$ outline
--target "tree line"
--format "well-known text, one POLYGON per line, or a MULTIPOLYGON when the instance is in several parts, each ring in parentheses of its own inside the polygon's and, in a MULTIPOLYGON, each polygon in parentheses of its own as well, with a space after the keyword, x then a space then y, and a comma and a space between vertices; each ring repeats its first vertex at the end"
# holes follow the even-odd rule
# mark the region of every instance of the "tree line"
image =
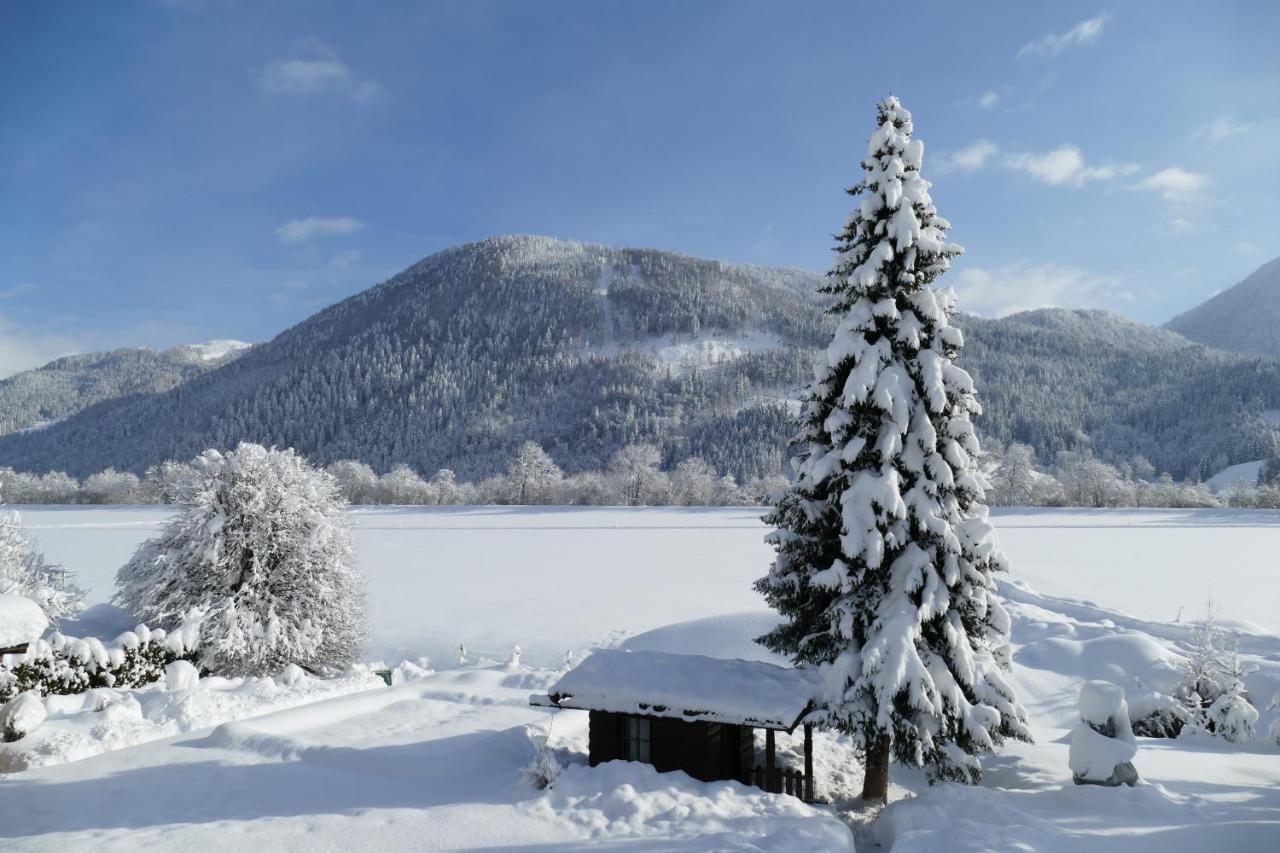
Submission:
MULTIPOLYGON (((696 455, 665 466, 663 453, 655 444, 628 444, 613 454, 604 469, 567 473, 537 442, 527 441, 510 457, 502 473, 466 482, 444 467, 428 477, 409 465, 398 463, 382 474, 365 462, 345 458, 322 467, 334 477, 344 498, 354 505, 557 505, 766 506, 787 488, 789 481, 782 473, 739 480, 696 455)), ((1256 482, 1239 482, 1215 494, 1205 482, 1175 480, 1168 472, 1159 472, 1143 455, 1121 462, 1101 460, 1088 451, 1059 451, 1052 460, 1041 460, 1031 446, 1015 442, 1006 446, 993 438, 985 446, 978 462, 988 484, 985 497, 991 506, 1204 508, 1217 506, 1280 508, 1280 458, 1264 466, 1256 482)), ((63 472, 36 474, 0 467, 0 493, 12 504, 167 504, 176 502, 177 483, 190 472, 190 463, 168 461, 148 468, 143 477, 110 468, 80 480, 63 472)))

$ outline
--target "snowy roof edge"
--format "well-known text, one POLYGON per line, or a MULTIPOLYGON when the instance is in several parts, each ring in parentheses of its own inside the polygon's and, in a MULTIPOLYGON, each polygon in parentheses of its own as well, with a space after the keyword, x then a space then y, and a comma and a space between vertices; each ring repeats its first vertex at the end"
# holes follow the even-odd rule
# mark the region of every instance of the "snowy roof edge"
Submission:
POLYGON ((599 649, 547 689, 546 693, 530 695, 530 704, 536 706, 641 715, 673 719, 743 725, 791 732, 816 708, 823 678, 814 670, 783 667, 760 661, 733 660, 664 652, 599 649))
POLYGON ((680 710, 662 705, 646 703, 611 702, 607 699, 575 701, 575 697, 568 694, 530 694, 529 701, 531 706, 548 708, 636 714, 646 716, 684 720, 688 722, 711 722, 778 730, 790 733, 817 709, 812 699, 790 724, 784 720, 764 719, 711 710, 700 711, 680 710))

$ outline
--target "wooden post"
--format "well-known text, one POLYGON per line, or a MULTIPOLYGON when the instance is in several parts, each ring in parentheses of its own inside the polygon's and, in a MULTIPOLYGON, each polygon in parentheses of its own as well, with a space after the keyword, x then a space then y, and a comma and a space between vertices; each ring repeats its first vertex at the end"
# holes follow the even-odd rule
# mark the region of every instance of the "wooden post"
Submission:
POLYGON ((804 785, 803 798, 805 802, 812 803, 814 799, 813 739, 813 727, 811 723, 804 723, 804 785))
POLYGON ((775 733, 773 729, 766 729, 766 780, 765 791, 772 793, 777 793, 774 791, 775 763, 776 759, 775 752, 775 733))

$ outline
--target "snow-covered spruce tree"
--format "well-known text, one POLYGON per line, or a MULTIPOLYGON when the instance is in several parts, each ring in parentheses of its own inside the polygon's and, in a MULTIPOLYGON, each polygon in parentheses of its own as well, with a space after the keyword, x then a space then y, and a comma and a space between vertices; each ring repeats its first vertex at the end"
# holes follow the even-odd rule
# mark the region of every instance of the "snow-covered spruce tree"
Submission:
POLYGON ((322 674, 341 670, 357 660, 364 639, 364 593, 362 577, 357 570, 343 502, 334 478, 313 468, 292 450, 281 451, 243 442, 234 452, 207 451, 194 461, 195 475, 185 481, 178 501, 185 507, 157 537, 143 543, 117 576, 116 601, 149 625, 169 628, 179 624, 192 609, 205 612, 197 661, 208 671, 225 675, 276 673, 292 663, 322 674))
POLYGON ((22 595, 36 603, 52 623, 56 624, 63 618, 75 615, 83 606, 84 593, 74 582, 69 572, 61 566, 50 563, 23 529, 20 515, 16 512, 0 512, 0 594, 22 595))
POLYGON ((867 755, 863 798, 886 800, 890 752, 900 763, 926 767, 932 780, 978 781, 980 756, 1008 738, 1029 739, 1025 716, 1003 671, 1009 667, 1009 619, 995 592, 994 574, 1007 568, 982 503, 984 484, 974 463, 980 450, 969 418, 980 411, 969 375, 953 363, 962 346, 962 333, 949 325, 954 297, 929 288, 963 249, 945 240, 949 224, 937 214, 920 171, 923 145, 912 137, 912 115, 893 96, 880 103, 861 182, 848 192, 862 198, 839 238, 838 256, 823 291, 833 295, 838 331, 818 361, 802 409, 796 481, 765 520, 778 528, 769 538, 777 553, 772 569, 756 586, 785 620, 759 642, 800 662, 829 670, 826 724, 851 735, 867 755))

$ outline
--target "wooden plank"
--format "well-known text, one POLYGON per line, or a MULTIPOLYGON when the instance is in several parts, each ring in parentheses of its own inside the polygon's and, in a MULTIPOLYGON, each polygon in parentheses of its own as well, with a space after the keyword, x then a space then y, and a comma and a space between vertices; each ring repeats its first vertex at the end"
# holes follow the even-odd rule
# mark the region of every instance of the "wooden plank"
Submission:
POLYGON ((766 729, 766 783, 765 790, 769 792, 774 792, 776 764, 775 733, 773 729, 766 729))

